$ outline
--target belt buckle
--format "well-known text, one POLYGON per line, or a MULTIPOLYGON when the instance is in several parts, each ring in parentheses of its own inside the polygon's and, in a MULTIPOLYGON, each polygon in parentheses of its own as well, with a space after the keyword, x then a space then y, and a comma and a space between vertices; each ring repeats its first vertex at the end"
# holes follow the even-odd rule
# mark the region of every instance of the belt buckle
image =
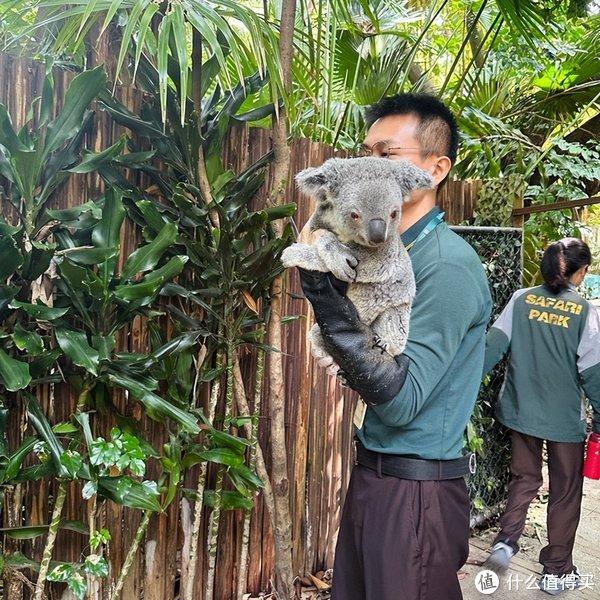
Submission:
POLYGON ((474 452, 473 451, 470 455, 469 460, 469 470, 471 474, 475 474, 477 465, 476 456, 474 452))

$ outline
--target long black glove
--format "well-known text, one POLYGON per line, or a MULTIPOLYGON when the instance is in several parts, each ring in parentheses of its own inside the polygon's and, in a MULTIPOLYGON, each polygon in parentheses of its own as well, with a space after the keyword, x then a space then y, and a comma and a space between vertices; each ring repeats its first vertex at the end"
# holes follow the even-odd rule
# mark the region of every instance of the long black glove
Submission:
POLYGON ((403 353, 393 357, 376 345, 373 332, 369 327, 360 321, 356 308, 346 295, 348 284, 338 279, 330 273, 325 273, 298 268, 301 284, 305 297, 310 301, 327 350, 339 366, 349 386, 360 394, 363 400, 371 405, 384 403, 394 398, 403 386, 407 375, 409 360, 403 353))

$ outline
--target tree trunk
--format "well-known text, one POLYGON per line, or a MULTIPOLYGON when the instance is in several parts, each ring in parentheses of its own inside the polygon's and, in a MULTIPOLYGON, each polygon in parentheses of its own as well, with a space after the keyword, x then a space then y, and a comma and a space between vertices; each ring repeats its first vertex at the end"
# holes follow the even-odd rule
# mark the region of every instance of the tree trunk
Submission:
MULTIPOLYGON (((271 428, 272 481, 275 515, 273 531, 275 546, 275 582, 276 592, 279 597, 285 599, 293 597, 292 538, 291 516, 289 492, 290 486, 287 463, 287 451, 285 435, 285 393, 283 377, 283 356, 281 352, 271 352, 268 363, 269 397, 271 428)), ((282 108, 273 125, 273 140, 274 160, 272 166, 272 191, 267 202, 272 206, 282 204, 289 176, 290 156, 285 108, 282 108)), ((279 48, 284 93, 288 93, 291 88, 291 64, 293 48, 294 23, 296 8, 296 0, 283 0, 280 25, 279 48)), ((271 315, 269 320, 267 333, 268 345, 281 350, 281 317, 283 278, 279 275, 272 283, 270 291, 271 299, 271 315)), ((279 236, 283 231, 283 224, 277 220, 274 225, 279 236)))

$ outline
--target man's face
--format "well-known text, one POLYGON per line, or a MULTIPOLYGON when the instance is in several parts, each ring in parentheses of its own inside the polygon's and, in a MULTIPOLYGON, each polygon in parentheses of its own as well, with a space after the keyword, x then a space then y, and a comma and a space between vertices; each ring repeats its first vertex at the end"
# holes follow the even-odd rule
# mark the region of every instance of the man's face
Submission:
MULTIPOLYGON (((445 157, 441 157, 435 154, 423 157, 421 144, 417 140, 415 136, 416 129, 419 124, 419 118, 413 115, 391 115, 378 119, 369 129, 362 145, 373 151, 373 156, 384 156, 378 151, 381 147, 381 142, 387 142, 388 154, 384 157, 393 160, 407 160, 431 175, 436 185, 445 177, 450 167, 450 161, 445 157)), ((414 192, 409 201, 416 201, 423 196, 423 191, 419 190, 414 192)))

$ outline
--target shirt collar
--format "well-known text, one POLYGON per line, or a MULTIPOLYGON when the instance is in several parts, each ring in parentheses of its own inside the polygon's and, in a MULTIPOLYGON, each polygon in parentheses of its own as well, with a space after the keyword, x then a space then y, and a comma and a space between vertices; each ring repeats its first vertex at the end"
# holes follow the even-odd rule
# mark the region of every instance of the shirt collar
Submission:
POLYGON ((406 246, 415 240, 433 217, 442 212, 438 206, 435 206, 408 229, 403 233, 401 235, 402 243, 406 246))

